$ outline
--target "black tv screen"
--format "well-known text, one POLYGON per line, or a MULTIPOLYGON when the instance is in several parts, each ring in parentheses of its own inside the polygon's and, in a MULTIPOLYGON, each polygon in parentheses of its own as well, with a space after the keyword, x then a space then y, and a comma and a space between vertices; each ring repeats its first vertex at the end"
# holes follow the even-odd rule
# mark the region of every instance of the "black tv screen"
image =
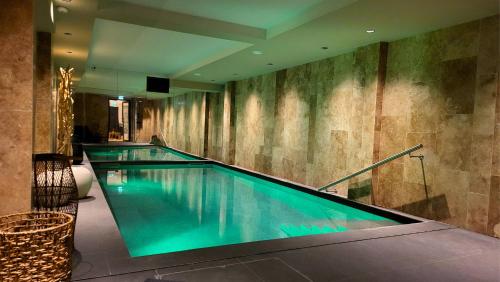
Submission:
POLYGON ((149 92, 168 93, 169 93, 169 80, 168 78, 164 78, 154 77, 147 76, 146 90, 149 92))

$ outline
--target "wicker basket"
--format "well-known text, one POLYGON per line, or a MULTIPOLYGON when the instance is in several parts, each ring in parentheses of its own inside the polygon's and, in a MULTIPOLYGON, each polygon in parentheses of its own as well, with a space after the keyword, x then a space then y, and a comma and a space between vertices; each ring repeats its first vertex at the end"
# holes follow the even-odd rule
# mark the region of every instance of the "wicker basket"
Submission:
POLYGON ((70 281, 71 275, 72 235, 73 216, 59 212, 31 212, 29 213, 14 214, 0 217, 0 281, 70 281))

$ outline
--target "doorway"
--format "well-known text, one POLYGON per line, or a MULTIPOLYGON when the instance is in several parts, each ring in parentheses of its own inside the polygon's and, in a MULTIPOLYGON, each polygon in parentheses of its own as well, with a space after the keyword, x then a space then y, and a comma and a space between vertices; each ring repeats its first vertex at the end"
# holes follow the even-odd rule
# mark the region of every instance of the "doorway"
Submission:
POLYGON ((109 99, 109 117, 108 138, 108 142, 119 142, 130 141, 130 131, 129 122, 130 118, 129 111, 129 102, 125 100, 121 100, 109 99))

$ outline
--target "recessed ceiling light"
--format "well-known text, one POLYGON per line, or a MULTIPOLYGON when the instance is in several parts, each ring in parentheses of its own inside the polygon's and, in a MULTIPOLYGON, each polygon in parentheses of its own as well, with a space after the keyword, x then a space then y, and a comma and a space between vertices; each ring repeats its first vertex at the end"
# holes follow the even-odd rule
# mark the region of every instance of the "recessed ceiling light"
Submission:
POLYGON ((201 74, 199 73, 194 73, 194 76, 201 76, 201 74))
POLYGON ((323 46, 322 48, 321 46, 321 49, 326 50, 329 48, 327 46, 323 46))
POLYGON ((255 55, 261 55, 265 54, 261 51, 259 50, 255 50, 251 52, 255 55))
POLYGON ((63 13, 65 14, 69 12, 69 9, 63 6, 58 6, 57 9, 58 12, 63 13))
POLYGON ((376 31, 373 29, 369 29, 365 31, 368 33, 373 33, 376 31))
POLYGON ((65 2, 69 3, 73 0, 60 0, 64 2, 65 2))
POLYGON ((67 51, 68 54, 74 53, 71 51, 67 51))
POLYGON ((73 34, 69 32, 65 32, 64 35, 70 36, 73 34))

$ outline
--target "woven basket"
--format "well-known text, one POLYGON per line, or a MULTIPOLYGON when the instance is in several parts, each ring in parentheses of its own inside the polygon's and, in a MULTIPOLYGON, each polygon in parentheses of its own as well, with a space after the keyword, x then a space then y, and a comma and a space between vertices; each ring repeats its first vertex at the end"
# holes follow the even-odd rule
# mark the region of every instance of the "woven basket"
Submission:
POLYGON ((71 275, 72 235, 73 216, 59 212, 31 212, 27 213, 14 214, 0 217, 0 281, 70 281, 71 275))

